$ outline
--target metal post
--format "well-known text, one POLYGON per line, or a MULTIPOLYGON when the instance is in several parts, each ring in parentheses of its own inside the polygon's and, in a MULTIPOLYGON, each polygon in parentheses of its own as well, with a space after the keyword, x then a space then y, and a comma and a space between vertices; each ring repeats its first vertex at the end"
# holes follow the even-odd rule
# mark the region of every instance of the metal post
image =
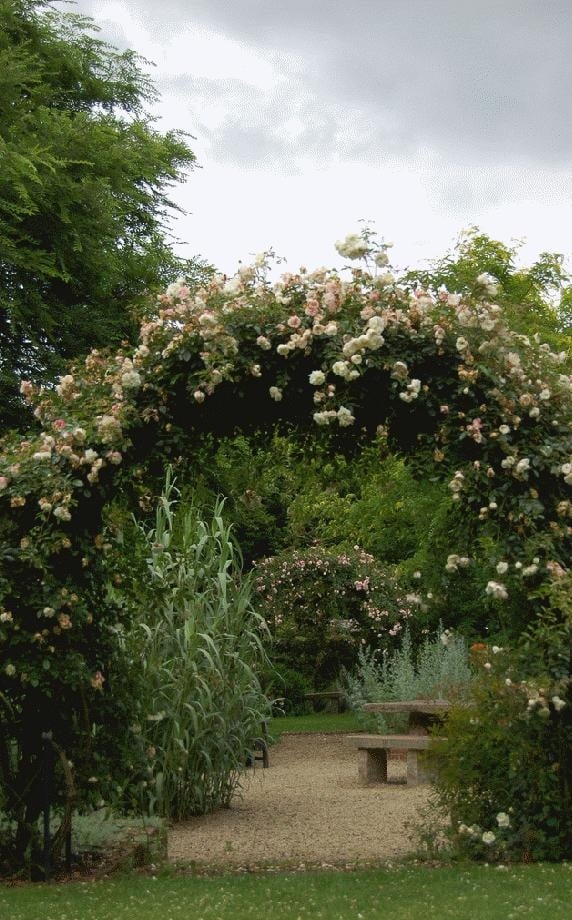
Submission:
POLYGON ((50 877, 51 867, 50 863, 51 849, 50 815, 52 791, 52 768, 53 764, 52 735, 51 731, 42 732, 43 752, 43 850, 44 874, 44 880, 48 881, 50 877))

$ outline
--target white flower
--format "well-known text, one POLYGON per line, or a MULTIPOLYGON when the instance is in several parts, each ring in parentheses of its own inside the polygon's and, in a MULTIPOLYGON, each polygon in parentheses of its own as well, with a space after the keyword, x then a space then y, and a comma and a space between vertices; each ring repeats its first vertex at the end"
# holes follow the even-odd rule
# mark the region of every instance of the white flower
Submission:
POLYGON ((456 343, 456 347, 457 351, 461 352, 467 349, 469 345, 468 341, 462 336, 457 338, 456 343))
POLYGON ((522 569, 522 577, 530 577, 534 575, 538 572, 538 565, 534 563, 522 569))
POLYGON ((311 372, 309 376, 309 381, 311 385, 316 386, 320 386, 324 383, 326 378, 324 373, 320 370, 316 370, 311 372))
POLYGON ((406 379, 408 374, 408 369, 406 364, 402 361, 398 361, 394 363, 391 373, 391 376, 396 379, 406 379))
POLYGON ((262 350, 268 350, 272 348, 270 340, 266 337, 261 335, 256 338, 256 343, 262 350))
POLYGON ((486 590, 486 594, 494 598, 504 600, 508 598, 508 592, 505 586, 498 582, 490 580, 487 584, 486 590))
POLYGON ((5 666, 4 670, 7 676, 12 677, 16 674, 16 669, 14 665, 10 663, 5 666))
POLYGON ((506 425, 507 424, 503 424, 499 426, 499 433, 506 435, 511 432, 510 431, 510 426, 506 425))
POLYGON ((335 248, 340 255, 350 259, 357 259, 361 258, 367 254, 369 250, 369 245, 362 237, 357 234, 348 234, 344 240, 335 242, 335 248))
POLYGON ((223 288, 224 293, 232 295, 236 293, 241 290, 242 286, 242 279, 239 277, 235 277, 226 281, 223 288))
POLYGON ((332 369, 333 373, 338 376, 342 377, 346 377, 348 373, 348 365, 343 361, 338 361, 333 364, 332 369))
POLYGON ((495 834, 491 831, 487 831, 482 834, 482 841, 487 845, 491 845, 496 839, 495 834))
POLYGON ((284 343, 277 345, 276 352, 281 356, 285 356, 289 354, 291 350, 290 346, 284 343))
POLYGON ((508 562, 504 561, 500 561, 496 566, 496 570, 498 574, 505 574, 508 570, 509 566, 508 562))
POLYGON ((269 389, 269 394, 273 400, 277 402, 281 401, 283 397, 282 390, 278 387, 272 385, 269 389))
POLYGON ((519 474, 523 474, 528 473, 530 466, 530 460, 527 458, 523 458, 516 463, 515 472, 519 474))
POLYGON ((33 459, 40 461, 50 460, 52 455, 50 451, 38 451, 33 454, 33 459))
POLYGON ((552 702, 556 711, 560 711, 567 705, 565 701, 561 699, 558 695, 552 696, 552 702))
POLYGON ((496 295, 498 291, 498 280, 489 273, 485 272, 476 277, 476 282, 485 288, 486 293, 492 296, 496 295))
POLYGON ((504 812, 499 812, 496 817, 497 823, 500 828, 508 828, 510 825, 510 818, 508 814, 504 812))
POLYGON ((340 406, 337 413, 337 416, 340 427, 346 427, 351 425, 355 422, 355 418, 352 414, 350 410, 343 406, 340 406))
POLYGON ((314 421, 319 425, 324 426, 329 424, 332 419, 337 417, 337 413, 333 410, 326 410, 328 411, 317 412, 313 414, 314 421))
POLYGON ((58 520, 65 521, 71 521, 71 514, 65 506, 59 505, 53 510, 53 514, 58 520))
POLYGON ((141 379, 140 375, 136 370, 130 370, 122 374, 121 379, 121 385, 126 389, 137 389, 141 384, 141 379))
POLYGON ((196 402, 200 404, 200 403, 204 402, 205 398, 205 394, 202 390, 197 390, 193 392, 193 397, 196 402))

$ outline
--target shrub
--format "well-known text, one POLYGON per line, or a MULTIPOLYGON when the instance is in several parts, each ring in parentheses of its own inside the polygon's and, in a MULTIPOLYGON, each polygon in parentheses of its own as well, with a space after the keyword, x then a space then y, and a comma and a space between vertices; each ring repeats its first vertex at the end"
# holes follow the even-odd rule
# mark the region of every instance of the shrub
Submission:
POLYGON ((454 708, 447 719, 446 742, 439 743, 438 758, 437 800, 451 817, 451 836, 454 846, 465 855, 488 860, 558 860, 572 857, 572 725, 569 681, 554 681, 547 673, 543 678, 517 679, 517 666, 505 665, 501 653, 484 662, 484 671, 474 688, 472 706, 454 708))
POLYGON ((276 667, 273 671, 273 676, 265 688, 267 695, 275 700, 273 706, 274 714, 301 715, 305 713, 306 709, 305 695, 312 690, 312 685, 308 678, 293 668, 276 661, 276 667))
POLYGON ((255 568, 256 605, 261 615, 265 617, 275 641, 275 654, 283 662, 295 662, 297 669, 318 688, 326 687, 336 679, 342 667, 351 668, 357 660, 357 653, 362 644, 376 643, 386 647, 395 642, 395 638, 411 617, 411 610, 390 570, 358 547, 348 551, 313 547, 307 550, 288 550, 272 558, 261 560, 255 568))
MULTIPOLYGON (((427 636, 415 652, 409 631, 405 631, 400 647, 391 653, 384 653, 379 663, 379 652, 370 648, 360 650, 358 657, 358 666, 355 672, 346 675, 347 693, 350 706, 357 711, 367 702, 409 700, 418 698, 433 699, 453 699, 464 698, 468 695, 473 676, 469 663, 467 646, 463 637, 441 628, 432 636, 427 636)), ((383 732, 405 730, 408 716, 400 714, 383 714, 369 715, 363 714, 364 722, 383 732)))

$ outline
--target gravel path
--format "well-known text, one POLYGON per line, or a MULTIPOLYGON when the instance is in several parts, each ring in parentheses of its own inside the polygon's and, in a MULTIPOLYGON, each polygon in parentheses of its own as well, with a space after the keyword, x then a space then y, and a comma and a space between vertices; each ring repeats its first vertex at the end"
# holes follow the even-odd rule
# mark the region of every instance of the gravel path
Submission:
POLYGON ((259 762, 240 798, 235 799, 231 807, 175 826, 169 834, 169 859, 180 862, 193 862, 200 866, 250 867, 283 864, 334 865, 391 860, 412 850, 409 825, 416 820, 418 808, 428 802, 429 786, 409 787, 404 785, 404 764, 399 761, 389 761, 389 784, 362 787, 357 780, 357 753, 342 735, 324 734, 302 735, 284 735, 270 751, 270 769, 263 770, 259 762))

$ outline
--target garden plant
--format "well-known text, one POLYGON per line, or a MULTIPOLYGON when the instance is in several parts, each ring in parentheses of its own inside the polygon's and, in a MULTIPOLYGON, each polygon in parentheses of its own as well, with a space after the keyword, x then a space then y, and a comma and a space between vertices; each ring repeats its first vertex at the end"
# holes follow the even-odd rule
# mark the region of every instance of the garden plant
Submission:
MULTIPOLYGON (((133 739, 111 727, 132 725, 141 675, 131 666, 124 638, 134 615, 108 587, 115 545, 124 533, 109 509, 117 495, 141 518, 152 512, 168 461, 192 482, 194 449, 205 430, 218 438, 233 432, 270 431, 281 425, 311 432, 338 451, 349 451, 383 433, 392 449, 407 457, 418 476, 436 479, 451 496, 447 514, 455 541, 447 547, 437 584, 442 595, 470 577, 482 621, 507 644, 538 643, 548 635, 555 653, 542 668, 542 706, 555 726, 570 724, 570 650, 564 640, 569 616, 561 587, 568 580, 572 507, 572 385, 565 352, 555 353, 541 340, 511 331, 504 319, 498 282, 486 272, 475 277, 470 290, 434 292, 401 282, 388 269, 387 246, 365 232, 338 243, 338 252, 359 264, 344 274, 327 270, 288 272, 273 282, 266 253, 228 279, 217 274, 202 284, 172 283, 151 307, 141 326, 138 344, 110 354, 94 350, 50 388, 23 381, 20 390, 32 408, 38 429, 25 437, 7 435, 0 460, 1 537, 0 806, 15 826, 14 848, 21 860, 29 849, 41 804, 40 739, 46 728, 72 765, 78 802, 124 795, 133 739)), ((408 603, 422 612, 434 600, 436 572, 422 571, 408 603)), ((566 766, 554 773, 563 810, 570 807, 570 774, 566 766)), ((59 779, 61 801, 67 797, 63 774, 59 779)), ((522 716, 529 716, 528 702, 522 697, 522 716)), ((484 777, 481 797, 490 796, 484 777)))

